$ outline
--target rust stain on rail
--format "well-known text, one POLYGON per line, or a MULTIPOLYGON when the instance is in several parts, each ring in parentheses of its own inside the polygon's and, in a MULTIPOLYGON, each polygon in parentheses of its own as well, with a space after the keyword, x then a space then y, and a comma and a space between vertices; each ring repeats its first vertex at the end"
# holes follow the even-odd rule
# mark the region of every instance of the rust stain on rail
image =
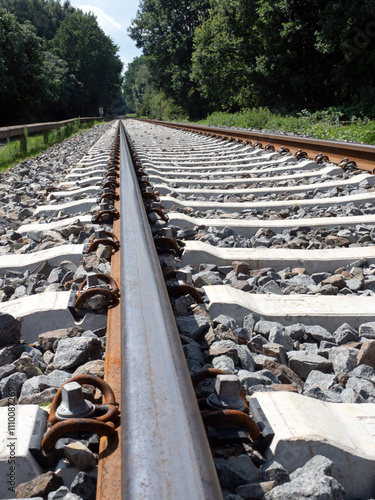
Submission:
MULTIPOLYGON (((98 478, 96 500, 121 500, 121 451, 120 438, 121 434, 120 417, 118 417, 116 423, 116 431, 112 436, 108 437, 103 436, 100 440, 99 457, 98 478)), ((107 329, 105 367, 104 380, 110 385, 114 393, 116 401, 121 409, 121 308, 119 303, 115 307, 109 308, 108 312, 107 329)), ((112 255, 111 264, 111 275, 116 281, 121 290, 121 282, 120 249, 112 255)), ((113 232, 120 241, 120 221, 116 219, 113 223, 113 232)), ((118 210, 121 208, 119 200, 115 205, 118 210)))

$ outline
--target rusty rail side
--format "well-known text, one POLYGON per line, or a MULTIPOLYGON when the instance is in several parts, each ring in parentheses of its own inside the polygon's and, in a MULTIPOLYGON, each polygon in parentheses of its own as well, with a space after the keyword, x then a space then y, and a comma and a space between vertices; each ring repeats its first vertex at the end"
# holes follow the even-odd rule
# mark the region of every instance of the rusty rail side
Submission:
POLYGON ((308 138, 296 136, 258 132, 249 132, 232 129, 227 129, 203 126, 191 124, 184 124, 154 120, 142 120, 152 124, 181 129, 188 131, 193 131, 205 133, 211 135, 217 135, 223 138, 230 138, 262 143, 264 147, 268 143, 274 146, 276 150, 283 146, 290 149, 291 154, 295 154, 299 148, 307 153, 309 157, 314 158, 320 153, 328 156, 330 161, 338 164, 346 158, 356 162, 358 168, 373 173, 375 172, 375 146, 370 145, 349 143, 308 138))
MULTIPOLYGON (((116 428, 116 433, 109 437, 103 436, 100 441, 98 471, 98 476, 96 500, 121 500, 121 482, 119 479, 119 472, 121 469, 121 413, 115 422, 116 428)), ((104 379, 111 387, 114 393, 116 401, 121 408, 121 301, 122 299, 120 295, 118 304, 108 310, 104 379)), ((111 275, 116 281, 121 290, 121 246, 120 249, 112 254, 111 261, 111 275)), ((121 230, 120 219, 113 221, 113 233, 119 241, 121 238, 121 230)), ((120 201, 116 201, 114 205, 116 209, 120 210, 120 201)), ((120 196, 120 187, 116 187, 116 193, 120 196)))
POLYGON ((127 143, 122 128, 121 155, 121 183, 122 187, 121 204, 121 282, 122 375, 121 436, 122 458, 122 498, 128 500, 201 500, 220 500, 222 495, 184 355, 147 217, 127 143))

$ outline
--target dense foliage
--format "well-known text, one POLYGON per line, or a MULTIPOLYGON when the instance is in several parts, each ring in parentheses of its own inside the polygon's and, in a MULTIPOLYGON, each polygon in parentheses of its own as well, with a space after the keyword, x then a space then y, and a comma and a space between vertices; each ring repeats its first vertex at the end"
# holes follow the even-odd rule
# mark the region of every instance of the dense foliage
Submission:
MULTIPOLYGON (((291 113, 306 109, 312 112, 332 106, 349 118, 353 115, 375 117, 375 0, 183 0, 142 0, 137 15, 129 29, 130 35, 143 50, 142 63, 145 67, 143 85, 145 99, 149 99, 147 87, 172 99, 192 117, 222 110, 237 111, 256 106, 263 106, 282 113, 291 113)), ((130 66, 126 74, 124 87, 127 96, 130 92, 135 69, 130 66)), ((142 102, 137 103, 126 101, 133 110, 139 112, 142 102)))
POLYGON ((73 8, 67 0, 62 4, 57 0, 0 0, 0 126, 11 124, 50 120, 59 120, 75 116, 96 116, 101 105, 107 114, 121 92, 121 79, 122 64, 117 53, 117 46, 101 30, 94 16, 73 8))
POLYGON ((199 122, 200 124, 212 126, 225 126, 230 127, 263 130, 272 132, 277 131, 284 133, 300 134, 328 140, 340 140, 359 142, 370 144, 375 144, 375 120, 371 120, 367 118, 362 119, 353 115, 351 120, 342 122, 339 119, 340 112, 333 108, 329 108, 323 111, 312 113, 305 109, 293 116, 284 116, 271 112, 266 108, 258 107, 260 108, 247 109, 237 113, 215 112, 199 122))
POLYGON ((209 13, 209 0, 141 0, 138 14, 129 29, 130 36, 136 41, 137 47, 142 48, 148 62, 150 79, 156 89, 163 92, 167 98, 171 98, 180 105, 187 108, 191 114, 198 114, 201 106, 199 95, 190 77, 191 67, 191 60, 193 49, 193 39, 195 31, 203 19, 207 18, 209 13))

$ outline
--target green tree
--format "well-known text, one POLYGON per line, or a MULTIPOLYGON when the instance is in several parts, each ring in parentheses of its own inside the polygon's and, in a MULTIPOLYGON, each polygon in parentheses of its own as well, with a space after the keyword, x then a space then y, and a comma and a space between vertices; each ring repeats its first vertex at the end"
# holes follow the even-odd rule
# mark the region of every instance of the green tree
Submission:
POLYGON ((212 110, 221 109, 234 110, 253 105, 267 106, 285 112, 307 108, 312 110, 333 106, 355 104, 357 109, 375 114, 375 6, 373 0, 330 1, 322 0, 258 0, 251 2, 244 0, 211 0, 210 16, 195 31, 193 63, 191 76, 201 92, 209 101, 212 110))
POLYGON ((330 59, 330 65, 327 77, 327 83, 334 98, 334 103, 348 106, 352 112, 375 117, 375 4, 373 0, 342 0, 340 1, 331 1, 322 8, 318 23, 316 42, 317 50, 323 54, 327 54, 330 59))
POLYGON ((257 76, 254 71, 258 42, 253 29, 253 22, 255 14, 255 4, 246 0, 212 0, 209 18, 198 27, 195 32, 192 71, 191 76, 198 88, 208 100, 212 110, 222 109, 234 111, 244 107, 256 104, 256 96, 254 92, 254 85, 257 76))
POLYGON ((67 15, 73 13, 75 9, 70 5, 69 0, 67 0, 62 4, 56 0, 0 0, 0 7, 4 8, 15 15, 20 23, 30 21, 35 28, 38 36, 49 40, 53 38, 58 28, 67 15))
POLYGON ((43 55, 43 67, 44 97, 37 114, 44 120, 62 120, 68 117, 76 116, 75 108, 79 103, 82 90, 82 84, 76 78, 74 74, 70 73, 67 62, 61 59, 51 52, 45 52, 43 55))
POLYGON ((137 47, 142 48, 156 88, 161 91, 194 114, 201 104, 198 95, 190 78, 194 31, 200 23, 208 14, 209 5, 208 0, 141 0, 139 10, 129 29, 129 33, 132 39, 136 41, 137 47))
POLYGON ((141 109, 145 94, 153 91, 151 80, 151 76, 146 61, 146 56, 141 56, 135 58, 129 65, 124 77, 123 90, 125 100, 130 112, 135 112, 139 117, 140 115, 141 109))
POLYGON ((274 105, 280 104, 287 109, 293 107, 298 109, 325 106, 330 105, 331 96, 326 84, 326 76, 329 71, 330 57, 326 54, 318 51, 316 47, 316 34, 321 11, 326 4, 325 0, 266 0, 257 2, 256 28, 260 47, 256 62, 256 71, 259 75, 263 97, 262 104, 274 105))
POLYGON ((13 123, 21 123, 32 119, 44 97, 43 62, 42 41, 35 33, 31 24, 27 22, 22 24, 17 21, 14 15, 0 7, 0 104, 2 125, 13 123))
POLYGON ((57 31, 56 35, 50 44, 52 52, 67 63, 70 72, 79 83, 76 88, 77 92, 74 104, 75 114, 86 115, 92 115, 98 113, 98 107, 103 106, 107 111, 120 91, 122 81, 121 76, 122 64, 117 53, 118 48, 104 33, 98 26, 95 16, 91 14, 84 14, 81 10, 77 10, 65 19, 57 31))

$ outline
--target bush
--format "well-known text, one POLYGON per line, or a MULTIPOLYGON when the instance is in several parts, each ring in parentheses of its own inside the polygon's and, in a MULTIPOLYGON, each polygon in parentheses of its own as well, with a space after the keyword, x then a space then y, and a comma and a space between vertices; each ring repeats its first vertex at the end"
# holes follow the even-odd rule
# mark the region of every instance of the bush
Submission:
POLYGON ((375 144, 375 121, 371 120, 364 116, 360 117, 352 115, 348 115, 348 110, 340 108, 330 108, 313 112, 306 110, 302 110, 295 115, 289 115, 283 116, 272 113, 268 108, 252 108, 233 114, 222 112, 216 112, 208 116, 206 119, 199 122, 200 124, 214 126, 223 126, 239 128, 275 131, 311 136, 321 139, 334 140, 341 140, 371 144, 375 144), (350 116, 349 120, 344 121, 342 120, 350 116))

